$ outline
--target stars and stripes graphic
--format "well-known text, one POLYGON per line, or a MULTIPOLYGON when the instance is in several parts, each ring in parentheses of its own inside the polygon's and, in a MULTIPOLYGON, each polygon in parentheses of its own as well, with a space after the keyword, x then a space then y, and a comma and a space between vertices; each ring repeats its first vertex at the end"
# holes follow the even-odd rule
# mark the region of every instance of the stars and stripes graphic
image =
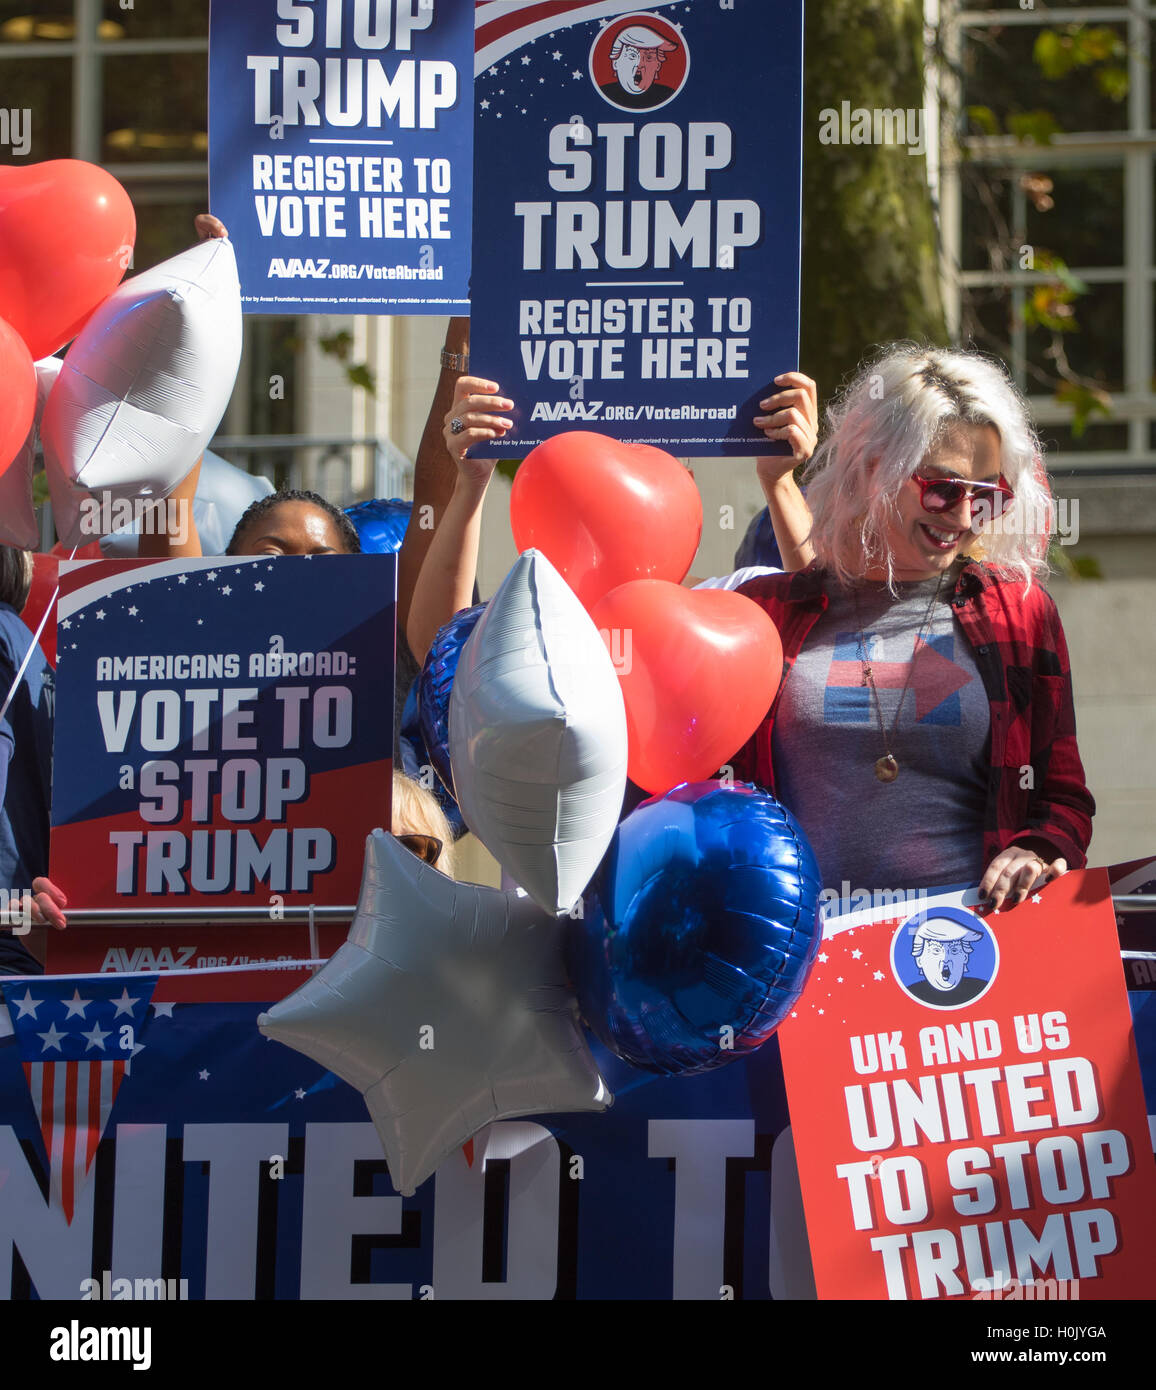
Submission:
POLYGON ((79 1193, 87 1177, 122 1081, 129 1072, 132 1057, 144 1047, 139 1040, 157 977, 130 981, 41 977, 34 981, 0 983, 0 992, 9 1014, 28 1088, 38 1119, 49 1170, 49 1201, 62 1210, 70 1225, 79 1193))
POLYGON ((607 21, 618 16, 642 11, 672 9, 671 0, 658 0, 658 4, 640 4, 635 0, 530 0, 526 3, 511 5, 508 0, 475 0, 475 73, 479 75, 493 65, 503 60, 527 43, 552 33, 557 29, 593 20, 607 21))

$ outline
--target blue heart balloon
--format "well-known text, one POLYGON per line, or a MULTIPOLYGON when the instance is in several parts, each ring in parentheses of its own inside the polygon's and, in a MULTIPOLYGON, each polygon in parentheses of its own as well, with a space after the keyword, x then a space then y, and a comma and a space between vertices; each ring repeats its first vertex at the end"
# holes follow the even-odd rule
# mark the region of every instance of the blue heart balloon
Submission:
POLYGON ((602 1043, 621 1059, 646 1070, 671 1075, 706 1071, 758 1049, 790 1011, 803 989, 818 950, 820 877, 815 857, 794 817, 770 795, 746 783, 730 787, 714 781, 683 785, 641 804, 619 825, 606 856, 583 899, 583 918, 570 926, 569 963, 584 1020, 602 1043))
POLYGON ((417 682, 418 724, 422 740, 437 774, 450 794, 454 792, 449 749, 449 710, 450 696, 461 652, 486 606, 480 604, 459 612, 437 632, 417 682))

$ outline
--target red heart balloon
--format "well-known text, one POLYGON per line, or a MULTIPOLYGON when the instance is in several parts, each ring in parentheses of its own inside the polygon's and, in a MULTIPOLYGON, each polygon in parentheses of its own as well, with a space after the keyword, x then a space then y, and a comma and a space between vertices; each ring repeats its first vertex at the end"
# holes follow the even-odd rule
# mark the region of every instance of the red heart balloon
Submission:
POLYGON ((542 551, 563 576, 588 611, 610 590, 632 580, 651 579, 678 582, 686 575, 697 550, 702 528, 702 504, 691 474, 671 455, 650 446, 626 443, 592 432, 571 430, 547 440, 528 455, 515 476, 510 502, 513 536, 519 552, 533 548, 542 551))
POLYGON ((628 735, 628 774, 632 781, 651 793, 661 793, 684 781, 707 780, 750 738, 770 707, 782 675, 782 645, 775 625, 761 608, 742 594, 723 590, 690 590, 669 582, 644 580, 623 584, 604 597, 591 612, 618 671, 625 704, 628 735))
POLYGON ((0 318, 0 380, 3 384, 3 393, 0 397, 0 474, 8 467, 24 444, 34 422, 36 401, 36 372, 31 355, 23 340, 10 324, 0 318))
POLYGON ((22 336, 35 360, 49 356, 74 338, 92 312, 117 286, 130 262, 136 227, 131 201, 119 182, 99 166, 76 160, 56 160, 32 165, 0 167, 0 312, 22 336))

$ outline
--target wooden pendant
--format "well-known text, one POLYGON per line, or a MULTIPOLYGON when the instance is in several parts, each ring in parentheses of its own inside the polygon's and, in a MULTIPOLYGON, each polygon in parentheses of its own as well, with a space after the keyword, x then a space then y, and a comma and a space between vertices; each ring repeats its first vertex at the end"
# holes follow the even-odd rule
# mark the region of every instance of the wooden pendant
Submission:
POLYGON ((878 780, 885 783, 893 782, 899 776, 899 765, 893 755, 887 753, 878 759, 874 764, 875 774, 878 780))

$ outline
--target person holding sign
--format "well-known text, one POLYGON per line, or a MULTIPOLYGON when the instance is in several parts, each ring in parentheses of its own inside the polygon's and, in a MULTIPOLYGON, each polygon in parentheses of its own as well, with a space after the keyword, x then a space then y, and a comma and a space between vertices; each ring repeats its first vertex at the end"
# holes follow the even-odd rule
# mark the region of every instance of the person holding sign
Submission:
POLYGON ((735 774, 770 788, 795 813, 814 848, 826 882, 905 889, 977 882, 994 909, 1022 902, 1034 885, 1085 864, 1094 808, 1077 749, 1068 652, 1055 604, 1040 585, 1054 512, 1025 405, 999 364, 978 354, 901 345, 888 348, 858 374, 828 413, 829 432, 806 475, 815 562, 798 574, 766 575, 739 587, 776 622, 784 648, 784 679, 763 724, 735 759, 735 774))
MULTIPOLYGON (((443 431, 447 451, 457 462, 458 476, 426 555, 415 588, 406 631, 410 647, 418 661, 424 661, 437 631, 457 613, 473 604, 483 503, 496 460, 469 458, 469 448, 487 439, 502 437, 513 428, 513 421, 501 412, 513 410, 513 402, 501 396, 498 384, 478 377, 459 377, 443 431)), ((799 569, 813 558, 809 547, 810 513, 792 475, 797 462, 809 458, 817 439, 817 396, 815 382, 798 372, 777 376, 774 384, 781 388, 760 404, 766 414, 755 417, 754 423, 770 439, 786 441, 792 454, 759 458, 758 474, 786 566, 799 569)), ((741 571, 734 576, 703 582, 713 587, 734 587, 749 575, 741 571)), ((701 582, 690 575, 683 582, 692 586, 701 582)))

